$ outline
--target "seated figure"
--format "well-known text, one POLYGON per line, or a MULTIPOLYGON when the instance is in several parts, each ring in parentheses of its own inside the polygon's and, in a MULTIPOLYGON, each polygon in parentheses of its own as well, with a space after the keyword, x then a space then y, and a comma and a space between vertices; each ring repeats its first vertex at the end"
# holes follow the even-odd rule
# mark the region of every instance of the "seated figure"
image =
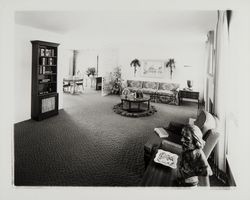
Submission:
POLYGON ((180 157, 180 161, 178 169, 179 175, 178 180, 178 184, 182 186, 196 186, 198 183, 198 176, 208 176, 212 175, 212 171, 208 163, 205 155, 202 149, 204 146, 205 142, 202 138, 202 133, 199 128, 195 125, 190 125, 188 124, 183 127, 181 132, 182 136, 181 143, 182 141, 182 150, 183 150, 180 157))

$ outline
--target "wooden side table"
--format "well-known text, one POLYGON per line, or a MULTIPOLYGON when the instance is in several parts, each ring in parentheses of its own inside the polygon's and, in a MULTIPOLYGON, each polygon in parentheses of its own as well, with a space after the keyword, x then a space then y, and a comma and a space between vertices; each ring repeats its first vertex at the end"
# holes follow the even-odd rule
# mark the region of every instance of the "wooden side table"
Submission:
POLYGON ((185 98, 190 99, 197 100, 198 106, 198 110, 199 108, 199 92, 190 90, 186 90, 182 89, 184 90, 179 90, 178 96, 179 100, 179 106, 182 102, 184 97, 185 98))

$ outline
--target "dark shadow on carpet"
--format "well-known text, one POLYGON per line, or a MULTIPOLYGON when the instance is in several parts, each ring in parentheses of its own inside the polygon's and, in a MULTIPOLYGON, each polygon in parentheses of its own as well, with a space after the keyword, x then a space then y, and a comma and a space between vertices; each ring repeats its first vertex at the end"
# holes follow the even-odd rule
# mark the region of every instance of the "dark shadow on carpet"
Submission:
POLYGON ((31 120, 15 124, 14 131, 14 151, 15 157, 14 182, 16 186, 137 186, 140 182, 144 171, 143 148, 148 139, 154 134, 153 128, 165 126, 171 121, 186 123, 189 117, 195 117, 197 113, 197 105, 194 104, 182 106, 178 106, 152 103, 156 108, 158 112, 147 118, 130 118, 118 115, 112 110, 113 106, 120 101, 118 96, 113 96, 101 97, 100 93, 93 93, 88 95, 83 93, 75 96, 68 94, 64 94, 64 100, 65 110, 60 110, 59 115, 39 122, 31 120))

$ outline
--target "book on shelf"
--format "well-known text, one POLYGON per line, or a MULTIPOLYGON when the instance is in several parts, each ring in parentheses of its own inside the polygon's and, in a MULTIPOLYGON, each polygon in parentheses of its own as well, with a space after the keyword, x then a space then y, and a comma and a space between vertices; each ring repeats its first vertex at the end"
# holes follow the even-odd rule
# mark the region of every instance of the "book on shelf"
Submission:
POLYGON ((43 73, 43 69, 42 66, 39 66, 39 74, 42 74, 43 73))
POLYGON ((53 58, 49 58, 49 65, 53 65, 53 58))
POLYGON ((49 70, 46 70, 46 66, 40 65, 39 68, 39 74, 53 74, 53 71, 49 70))
POLYGON ((51 56, 55 57, 53 56, 55 56, 54 51, 54 49, 52 49, 51 52, 51 56))
POLYGON ((45 74, 53 74, 53 71, 45 71, 44 75, 45 74))
POLYGON ((46 58, 42 58, 42 65, 46 65, 46 58))
POLYGON ((44 79, 40 80, 40 83, 45 83, 50 82, 50 79, 44 79))
POLYGON ((45 56, 45 50, 46 49, 42 48, 40 50, 40 56, 45 56))
POLYGON ((50 49, 46 49, 45 54, 45 56, 48 56, 46 57, 50 56, 50 49))
POLYGON ((47 91, 42 91, 38 93, 40 94, 38 95, 42 95, 50 93, 47 91))

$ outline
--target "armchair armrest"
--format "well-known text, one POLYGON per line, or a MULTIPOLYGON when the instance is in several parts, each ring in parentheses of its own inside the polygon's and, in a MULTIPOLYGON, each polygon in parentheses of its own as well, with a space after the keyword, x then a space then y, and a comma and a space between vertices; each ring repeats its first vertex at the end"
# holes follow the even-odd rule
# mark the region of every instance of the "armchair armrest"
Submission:
POLYGON ((172 153, 174 153, 178 155, 181 155, 182 151, 182 146, 179 144, 177 144, 166 139, 166 140, 164 139, 161 144, 160 148, 166 151, 168 151, 172 153))

